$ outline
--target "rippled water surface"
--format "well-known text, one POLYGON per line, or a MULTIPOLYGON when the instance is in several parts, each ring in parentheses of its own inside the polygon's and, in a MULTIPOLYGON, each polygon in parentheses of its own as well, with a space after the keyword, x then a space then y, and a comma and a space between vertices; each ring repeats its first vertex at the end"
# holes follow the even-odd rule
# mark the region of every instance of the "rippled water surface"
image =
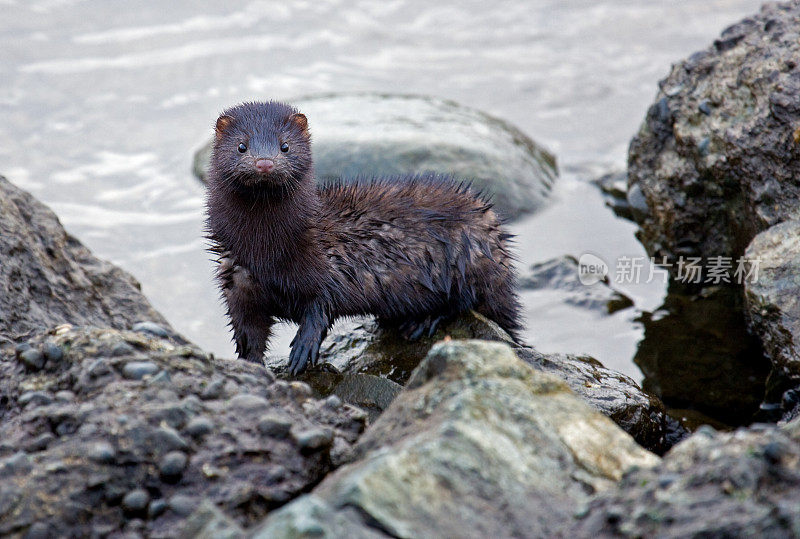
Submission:
MULTIPOLYGON (((623 168, 626 148, 670 63, 710 43, 723 28, 759 7, 754 0, 523 0, 507 2, 459 1, 430 2, 381 0, 254 2, 159 2, 79 0, 0 0, 0 172, 53 207, 69 230, 102 256, 133 272, 154 304, 188 337, 218 354, 233 354, 201 238, 203 190, 190 173, 192 152, 209 137, 219 110, 242 99, 287 98, 317 92, 384 91, 426 94, 449 98, 510 121, 557 154, 563 174, 550 207, 512 227, 518 235, 522 265, 565 254, 595 253, 607 259, 644 254, 633 235, 634 226, 615 217, 587 180, 610 168, 623 168)), ((547 292, 525 292, 529 339, 544 351, 588 352, 610 366, 640 378, 632 359, 643 333, 634 308, 606 317, 566 306, 547 292)), ((654 310, 662 303, 665 286, 656 282, 626 289, 641 310, 654 310)), ((291 334, 283 331, 277 351, 286 346, 291 334)))

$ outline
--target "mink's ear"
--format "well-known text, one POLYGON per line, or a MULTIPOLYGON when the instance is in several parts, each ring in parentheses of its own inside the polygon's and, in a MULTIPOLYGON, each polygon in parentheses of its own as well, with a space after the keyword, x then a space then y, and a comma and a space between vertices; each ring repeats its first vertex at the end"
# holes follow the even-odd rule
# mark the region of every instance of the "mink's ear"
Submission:
POLYGON ((221 115, 217 120, 215 129, 216 139, 219 140, 229 127, 233 124, 234 120, 231 116, 221 115))
POLYGON ((290 122, 299 128, 303 134, 308 135, 308 124, 307 119, 305 115, 301 113, 294 113, 290 118, 290 122))

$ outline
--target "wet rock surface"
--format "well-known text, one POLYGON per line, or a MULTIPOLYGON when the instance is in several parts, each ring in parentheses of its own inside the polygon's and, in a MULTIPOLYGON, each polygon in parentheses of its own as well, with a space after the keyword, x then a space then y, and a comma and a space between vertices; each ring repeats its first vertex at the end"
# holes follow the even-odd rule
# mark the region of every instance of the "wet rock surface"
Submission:
MULTIPOLYGON (((169 325, 140 292, 140 285, 133 277, 110 263, 97 259, 80 242, 65 231, 52 211, 25 191, 18 188, 0 175, 0 283, 0 338, 0 343, 20 341, 39 329, 65 323, 104 326, 125 330, 137 322, 148 321, 154 323, 171 335, 169 325)), ((40 359, 29 357, 32 362, 40 359)))
MULTIPOLYGON (((311 389, 301 382, 276 381, 266 368, 242 361, 217 360, 194 347, 147 333, 63 326, 54 331, 37 335, 26 342, 26 352, 58 347, 62 354, 51 354, 35 371, 8 345, 0 353, 0 536, 22 534, 41 529, 51 536, 86 536, 137 532, 154 537, 172 537, 186 525, 186 519, 205 499, 237 526, 253 525, 272 510, 312 487, 328 473, 365 428, 366 413, 346 405, 310 399, 311 389)), ((214 529, 208 521, 199 528, 214 529)))
POLYGON ((800 504, 796 503, 800 495, 800 420, 795 420, 781 428, 771 425, 758 425, 725 434, 705 427, 670 451, 657 466, 633 471, 626 475, 615 490, 599 494, 569 535, 585 537, 598 536, 649 537, 790 537, 800 535, 800 504))
POLYGON ((800 290, 800 221, 792 220, 774 226, 758 235, 747 248, 746 256, 760 260, 758 279, 745 284, 745 295, 750 325, 763 342, 766 353, 771 359, 773 367, 767 393, 774 398, 784 391, 800 385, 800 290))
MULTIPOLYGON (((555 157, 540 147, 517 128, 504 121, 453 102, 430 97, 389 94, 355 93, 351 94, 328 94, 298 98, 291 102, 309 118, 316 175, 321 184, 341 179, 434 172, 448 174, 471 181, 475 189, 492 194, 495 206, 505 217, 512 219, 533 211, 545 202, 557 175, 555 157)), ((205 177, 210 155, 210 142, 195 155, 194 173, 201 179, 205 177)))
POLYGON ((612 422, 577 399, 560 379, 537 371, 520 361, 507 344, 481 341, 454 341, 437 344, 413 373, 405 389, 355 446, 355 461, 326 478, 313 492, 276 511, 254 532, 255 537, 335 536, 342 533, 352 536, 381 537, 461 536, 465 533, 476 536, 540 536, 559 532, 571 519, 576 507, 588 501, 588 493, 610 488, 630 466, 653 466, 659 459, 638 446, 612 422))
POLYGON ((641 190, 650 211, 638 219, 641 226, 640 238, 651 255, 675 259, 680 256, 718 256, 739 257, 756 234, 777 223, 800 216, 800 108, 797 98, 800 93, 800 30, 796 22, 800 14, 800 2, 767 3, 759 13, 726 29, 713 45, 674 65, 669 75, 660 84, 659 92, 639 132, 631 143, 629 155, 629 195, 641 190))
MULTIPOLYGON (((529 347, 515 345, 499 326, 477 313, 469 312, 441 326, 433 336, 410 343, 394 330, 382 330, 371 320, 358 320, 338 327, 324 342, 321 354, 321 366, 304 374, 300 378, 317 391, 317 396, 336 394, 346 402, 358 405, 369 411, 373 419, 389 405, 434 344, 443 339, 479 339, 509 343, 522 360, 536 368, 555 375, 566 382, 574 392, 591 405, 612 419, 646 448, 657 453, 662 453, 687 434, 686 430, 666 413, 664 406, 658 398, 645 392, 628 376, 606 368, 592 357, 561 354, 542 354, 529 347)), ((286 358, 271 358, 269 366, 280 377, 285 375, 286 358)))

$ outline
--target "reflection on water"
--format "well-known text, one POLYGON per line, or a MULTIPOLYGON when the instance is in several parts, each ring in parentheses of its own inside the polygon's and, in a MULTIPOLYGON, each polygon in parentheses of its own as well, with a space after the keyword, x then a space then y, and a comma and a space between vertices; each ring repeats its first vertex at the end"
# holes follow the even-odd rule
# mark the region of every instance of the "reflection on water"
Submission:
MULTIPOLYGON (((641 316, 645 331, 645 338, 640 344, 634 359, 644 375, 643 388, 661 397, 668 408, 694 410, 726 424, 736 426, 751 422, 764 396, 765 383, 769 370, 769 362, 764 356, 759 340, 747 332, 742 310, 742 291, 728 287, 715 287, 696 293, 673 283, 661 308, 652 314, 646 313, 641 316)), ((693 415, 678 411, 675 416, 688 415, 691 422, 693 415)))
MULTIPOLYGON (((320 92, 385 91, 433 95, 452 99, 511 122, 554 151, 568 173, 556 190, 556 201, 543 213, 516 225, 522 266, 567 254, 578 257, 587 249, 609 258, 641 254, 630 224, 618 220, 584 181, 612 166, 623 167, 627 144, 672 62, 711 42, 723 27, 756 10, 761 0, 519 0, 488 3, 476 0, 431 3, 418 0, 344 0, 272 2, 192 2, 3 0, 0 43, 0 172, 53 207, 68 229, 101 256, 120 264, 142 281, 144 291, 177 328, 199 344, 219 354, 230 355, 232 350, 201 238, 203 191, 191 175, 192 152, 208 138, 218 111, 240 100, 269 97, 283 99, 320 92)), ((530 341, 543 343, 551 351, 591 353, 615 368, 636 374, 631 359, 643 331, 630 312, 617 313, 611 321, 577 319, 545 301, 526 304, 530 341), (569 320, 569 331, 557 331, 552 321, 569 320)), ((656 308, 663 295, 663 285, 623 291, 643 310, 656 308)), ((290 330, 278 336, 278 349, 288 346, 290 330)))

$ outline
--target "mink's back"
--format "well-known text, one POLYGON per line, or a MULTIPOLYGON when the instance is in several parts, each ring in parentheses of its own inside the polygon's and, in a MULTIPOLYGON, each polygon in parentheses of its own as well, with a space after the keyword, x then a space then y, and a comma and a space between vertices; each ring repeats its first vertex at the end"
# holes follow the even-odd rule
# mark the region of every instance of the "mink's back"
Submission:
POLYGON ((514 290, 513 260, 508 248, 509 235, 501 229, 502 222, 485 198, 472 192, 468 185, 440 175, 424 175, 385 178, 334 184, 320 189, 321 211, 318 221, 320 243, 330 263, 332 292, 330 300, 342 314, 375 314, 382 319, 395 320, 433 311, 452 312, 474 308, 493 318, 511 333, 518 328, 518 306, 514 290))

